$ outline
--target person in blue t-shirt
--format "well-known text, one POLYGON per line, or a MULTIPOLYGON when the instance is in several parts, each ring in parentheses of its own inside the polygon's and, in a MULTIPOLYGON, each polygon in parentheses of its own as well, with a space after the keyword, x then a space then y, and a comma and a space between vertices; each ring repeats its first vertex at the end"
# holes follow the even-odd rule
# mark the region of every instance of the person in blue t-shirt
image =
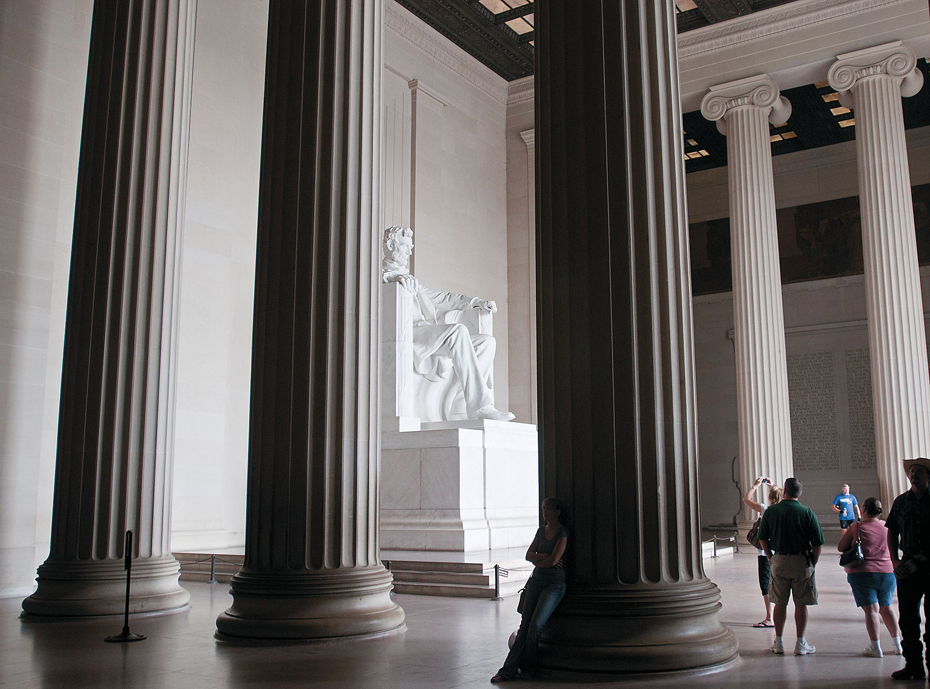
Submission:
POLYGON ((832 503, 832 509, 839 515, 840 527, 844 534, 851 524, 861 518, 861 513, 856 497, 850 493, 849 485, 844 484, 842 487, 842 492, 835 497, 832 503))

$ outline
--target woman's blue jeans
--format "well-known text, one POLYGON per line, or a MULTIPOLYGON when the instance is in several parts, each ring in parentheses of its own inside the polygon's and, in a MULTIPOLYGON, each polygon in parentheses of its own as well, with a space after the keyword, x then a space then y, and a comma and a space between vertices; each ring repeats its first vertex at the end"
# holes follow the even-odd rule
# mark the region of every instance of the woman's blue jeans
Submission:
POLYGON ((520 627, 513 645, 503 665, 497 673, 506 679, 515 679, 519 668, 524 674, 531 674, 535 672, 537 662, 539 635, 544 625, 563 597, 566 589, 565 583, 557 583, 539 584, 532 577, 527 581, 526 594, 520 627))

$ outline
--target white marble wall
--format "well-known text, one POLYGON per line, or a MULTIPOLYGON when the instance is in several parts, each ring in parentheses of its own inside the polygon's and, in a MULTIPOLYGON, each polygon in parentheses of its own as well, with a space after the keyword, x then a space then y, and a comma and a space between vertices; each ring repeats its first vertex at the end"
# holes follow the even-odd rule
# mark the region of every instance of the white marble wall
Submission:
POLYGON ((63 1, 59 0, 0 0, 0 597, 32 593, 36 567, 48 556, 62 349, 67 286, 92 0, 63 1))
MULTIPOLYGON (((695 348, 698 406, 702 524, 729 524, 739 508, 739 495, 732 479, 732 462, 738 451, 734 350, 727 334, 733 330, 732 294, 728 293, 694 297, 695 348)), ((860 275, 783 286, 787 355, 830 351, 840 354, 848 348, 868 348, 864 278, 860 275)), ((839 145, 774 157, 776 205, 781 208, 858 195, 854 141, 839 145)), ((871 472, 850 468, 847 457, 841 457, 840 471, 797 472, 805 483, 804 501, 820 515, 826 525, 834 526, 835 518, 828 504, 846 481, 861 500, 877 492, 877 478, 871 472)), ((720 168, 688 176, 689 222, 697 222, 729 216, 726 168, 720 168)), ((907 132, 912 185, 930 183, 930 127, 907 132)), ((930 267, 921 268, 925 313, 930 312, 930 267)), ((841 453, 849 447, 848 435, 840 441, 841 453)), ((843 370, 837 369, 841 385, 843 370)))
POLYGON ((251 347, 258 192, 268 0, 198 0, 190 140, 190 155, 183 244, 172 525, 172 549, 177 552, 238 546, 244 542, 251 347))

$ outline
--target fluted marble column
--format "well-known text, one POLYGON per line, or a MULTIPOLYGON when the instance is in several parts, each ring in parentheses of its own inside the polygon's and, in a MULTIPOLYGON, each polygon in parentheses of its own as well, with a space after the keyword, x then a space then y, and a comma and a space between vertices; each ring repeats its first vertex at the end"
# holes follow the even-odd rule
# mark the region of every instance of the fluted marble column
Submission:
POLYGON ((38 571, 38 590, 22 603, 26 616, 85 616, 123 613, 125 592, 124 531, 135 532, 131 612, 156 612, 185 608, 190 595, 178 585, 179 564, 171 554, 169 539, 177 333, 180 232, 187 155, 195 0, 97 0, 94 5, 78 180, 65 337, 50 555, 38 571))
POLYGON ((841 102, 855 111, 860 203, 878 473, 882 501, 886 506, 908 487, 900 459, 930 455, 930 384, 911 191, 901 97, 914 96, 924 82, 913 51, 901 42, 895 42, 839 56, 828 72, 829 84, 839 92, 841 102))
POLYGON ((253 352, 245 563, 232 582, 233 605, 217 620, 219 638, 318 639, 376 634, 402 628, 405 613, 391 600, 392 578, 380 561, 378 538, 378 361, 379 235, 378 212, 381 69, 381 0, 273 0, 270 4, 260 187, 253 352))
MULTIPOLYGON (((718 130, 728 138, 727 146, 734 317, 740 472, 741 486, 744 492, 758 476, 770 476, 778 486, 793 474, 793 464, 783 308, 769 124, 785 123, 792 112, 790 104, 780 93, 777 84, 764 74, 712 87, 702 101, 701 111, 705 118, 717 122, 718 130)), ((747 526, 757 516, 744 507, 742 522, 747 526)))
POLYGON ((536 116, 540 430, 542 492, 566 501, 571 536, 567 558, 571 587, 542 634, 540 671, 557 676, 608 679, 630 673, 680 670, 723 665, 737 657, 737 638, 718 621, 720 591, 703 573, 701 558, 690 280, 674 4, 649 0, 536 0, 536 116))

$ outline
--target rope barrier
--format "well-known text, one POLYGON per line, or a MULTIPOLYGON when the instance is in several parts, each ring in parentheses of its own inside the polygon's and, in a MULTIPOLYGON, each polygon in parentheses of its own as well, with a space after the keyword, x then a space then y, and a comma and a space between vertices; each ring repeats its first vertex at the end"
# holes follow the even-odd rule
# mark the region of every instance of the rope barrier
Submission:
POLYGON ((713 553, 712 558, 717 558, 718 556, 717 552, 718 548, 717 546, 718 542, 733 543, 735 552, 739 552, 738 532, 735 532, 733 536, 725 537, 719 537, 713 534, 712 538, 706 540, 702 540, 702 543, 713 543, 713 553))
POLYGON ((198 569, 192 569, 191 566, 197 565, 210 561, 210 578, 207 583, 214 584, 220 583, 216 578, 216 563, 242 566, 242 561, 238 560, 233 560, 223 559, 214 554, 210 556, 197 560, 180 562, 180 573, 185 574, 198 574, 202 571, 198 569))

